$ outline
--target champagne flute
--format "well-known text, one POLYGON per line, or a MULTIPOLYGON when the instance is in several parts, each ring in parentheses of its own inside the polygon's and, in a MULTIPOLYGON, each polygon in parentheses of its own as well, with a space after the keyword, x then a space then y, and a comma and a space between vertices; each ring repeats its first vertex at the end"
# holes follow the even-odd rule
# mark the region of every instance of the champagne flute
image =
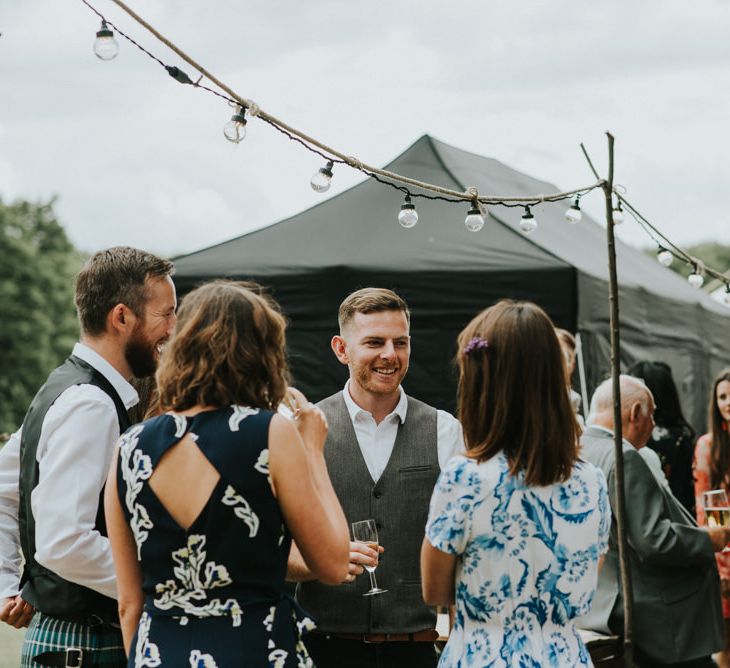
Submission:
MULTIPOLYGON (((706 522, 709 527, 730 526, 730 505, 727 494, 725 490, 712 490, 708 491, 703 494, 703 505, 705 513, 706 522)), ((722 552, 730 552, 730 548, 726 546, 722 552)))
MULTIPOLYGON (((352 523, 353 541, 366 544, 377 552, 379 544, 378 539, 376 523, 373 519, 366 520, 352 523)), ((362 595, 369 596, 386 592, 387 590, 378 587, 374 572, 377 566, 363 565, 368 572, 370 579, 371 589, 362 595)))

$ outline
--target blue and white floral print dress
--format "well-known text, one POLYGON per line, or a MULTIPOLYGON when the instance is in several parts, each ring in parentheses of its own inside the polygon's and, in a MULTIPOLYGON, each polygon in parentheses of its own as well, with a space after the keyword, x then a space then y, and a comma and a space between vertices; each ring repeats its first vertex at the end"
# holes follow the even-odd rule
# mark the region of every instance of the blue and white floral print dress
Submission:
POLYGON ((129 667, 198 668, 305 668, 312 665, 300 637, 315 626, 283 588, 291 537, 269 483, 268 456, 268 431, 273 412, 234 406, 190 417, 162 415, 132 427, 121 437, 118 476, 120 501, 135 538, 143 578, 144 610, 130 652, 129 667), (147 483, 162 455, 188 433, 221 476, 204 509, 187 530, 176 523, 147 483))
POLYGON ((432 496, 426 536, 435 549, 458 556, 455 579, 456 617, 451 634, 438 666, 520 668, 592 666, 592 662, 571 620, 588 611, 597 582, 598 557, 606 552, 610 525, 610 515, 605 476, 590 463, 578 462, 567 482, 544 487, 526 487, 523 475, 511 476, 506 456, 502 453, 483 463, 461 456, 454 457, 442 472, 432 496))

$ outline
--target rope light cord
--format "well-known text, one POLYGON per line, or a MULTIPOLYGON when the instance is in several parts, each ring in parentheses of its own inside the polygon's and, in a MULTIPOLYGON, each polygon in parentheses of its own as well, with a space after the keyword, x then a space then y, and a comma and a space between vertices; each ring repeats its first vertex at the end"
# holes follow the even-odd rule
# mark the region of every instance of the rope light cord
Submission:
MULTIPOLYGON (((359 159, 341 152, 295 128, 264 110, 254 102, 242 97, 162 34, 121 0, 112 0, 115 4, 198 72, 200 77, 204 77, 227 94, 222 93, 200 83, 200 78, 195 82, 178 68, 169 66, 121 30, 86 0, 80 0, 101 19, 114 28, 118 33, 167 70, 170 75, 181 83, 205 90, 246 109, 250 116, 255 116, 324 159, 351 167, 364 173, 381 183, 394 186, 411 196, 453 202, 472 202, 473 198, 468 193, 421 181, 367 164, 359 159), (411 191, 408 186, 436 194, 432 195, 411 191)), ((482 204, 513 206, 539 203, 543 201, 561 201, 579 194, 584 194, 601 186, 600 182, 566 192, 555 193, 544 197, 530 197, 494 196, 478 197, 482 204)))
POLYGON ((620 193, 614 192, 629 212, 639 225, 656 244, 670 251, 673 255, 687 264, 695 268, 701 273, 709 275, 730 286, 729 277, 724 273, 706 265, 703 261, 687 252, 675 244, 638 212, 634 206, 620 193))
MULTIPOLYGON (((581 148, 597 181, 593 184, 567 191, 526 197, 506 196, 480 196, 476 187, 469 187, 463 192, 415 179, 370 165, 353 156, 341 152, 295 128, 264 110, 254 101, 241 96, 196 61, 141 17, 121 0, 111 0, 135 21, 197 71, 199 77, 194 81, 180 68, 168 65, 128 35, 99 11, 87 0, 80 0, 104 22, 113 27, 116 32, 165 69, 170 76, 180 83, 201 89, 245 110, 249 117, 256 117, 301 146, 325 160, 337 164, 346 165, 365 174, 379 183, 394 188, 409 197, 443 201, 451 203, 471 203, 485 215, 484 205, 498 205, 508 207, 521 207, 561 201, 572 198, 580 198, 596 189, 604 187, 606 181, 599 176, 583 144, 581 148), (204 77, 220 89, 223 93, 201 83, 204 77), (425 192, 415 192, 410 188, 416 188, 425 192)), ((640 228, 660 247, 669 251, 676 258, 693 267, 695 271, 711 276, 720 281, 730 292, 730 276, 705 265, 700 259, 691 255, 675 244, 645 218, 625 197, 626 188, 617 184, 612 191, 620 203, 624 205, 640 228)))
MULTIPOLYGON (((669 250, 674 257, 683 261, 688 265, 713 277, 725 284, 726 288, 730 293, 730 276, 705 265, 702 261, 691 255, 675 244, 644 217, 625 197, 626 187, 617 184, 613 189, 613 193, 626 208, 642 230, 660 247, 669 250)), ((581 148, 592 172, 598 179, 598 173, 583 143, 581 143, 581 148)))

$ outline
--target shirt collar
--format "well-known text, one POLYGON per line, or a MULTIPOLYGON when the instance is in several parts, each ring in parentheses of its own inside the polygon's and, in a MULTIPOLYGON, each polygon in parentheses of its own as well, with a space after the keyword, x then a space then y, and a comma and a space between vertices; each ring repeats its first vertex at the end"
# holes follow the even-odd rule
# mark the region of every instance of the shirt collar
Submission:
MULTIPOLYGON (((362 413, 367 415, 371 415, 369 412, 362 408, 354 401, 349 392, 350 380, 348 380, 342 392, 347 409, 351 419, 354 422, 358 414, 362 413)), ((404 391, 399 386, 400 398, 394 410, 388 415, 396 415, 401 423, 405 422, 407 411, 407 397, 404 391)))
POLYGON ((585 430, 590 430, 598 432, 603 435, 608 435, 613 436, 613 431, 602 426, 594 424, 588 424, 585 430))
POLYGON ((137 392, 131 384, 104 358, 88 346, 78 341, 73 348, 72 354, 91 365, 95 370, 102 374, 105 378, 114 388, 125 407, 128 409, 136 405, 139 401, 139 396, 137 392))

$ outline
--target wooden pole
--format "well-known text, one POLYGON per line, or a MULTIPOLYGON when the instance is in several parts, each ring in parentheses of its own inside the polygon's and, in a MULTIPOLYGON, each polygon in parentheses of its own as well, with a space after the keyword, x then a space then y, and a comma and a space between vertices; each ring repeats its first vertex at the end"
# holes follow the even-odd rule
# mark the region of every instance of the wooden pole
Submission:
POLYGON ((603 187, 606 203, 607 239, 609 270, 609 287, 611 346, 611 361, 614 407, 615 488, 615 498, 619 556, 624 606, 624 665, 628 668, 633 667, 633 599, 631 577, 628 561, 626 529, 626 509, 624 483, 623 449, 620 384, 620 344, 619 303, 613 213, 613 195, 614 137, 607 132, 608 143, 609 165, 608 177, 603 187))
MULTIPOLYGON (((610 337, 613 399, 615 467, 615 506, 617 533, 617 542, 624 613, 624 627, 623 640, 624 646, 623 663, 626 668, 633 668, 633 591, 629 566, 626 530, 626 506, 624 484, 623 448, 620 383, 620 338, 619 303, 613 211, 614 136, 607 132, 608 144, 608 177, 603 183, 605 202, 609 275, 610 337)), ((593 172, 599 178, 583 145, 584 153, 593 172)))

